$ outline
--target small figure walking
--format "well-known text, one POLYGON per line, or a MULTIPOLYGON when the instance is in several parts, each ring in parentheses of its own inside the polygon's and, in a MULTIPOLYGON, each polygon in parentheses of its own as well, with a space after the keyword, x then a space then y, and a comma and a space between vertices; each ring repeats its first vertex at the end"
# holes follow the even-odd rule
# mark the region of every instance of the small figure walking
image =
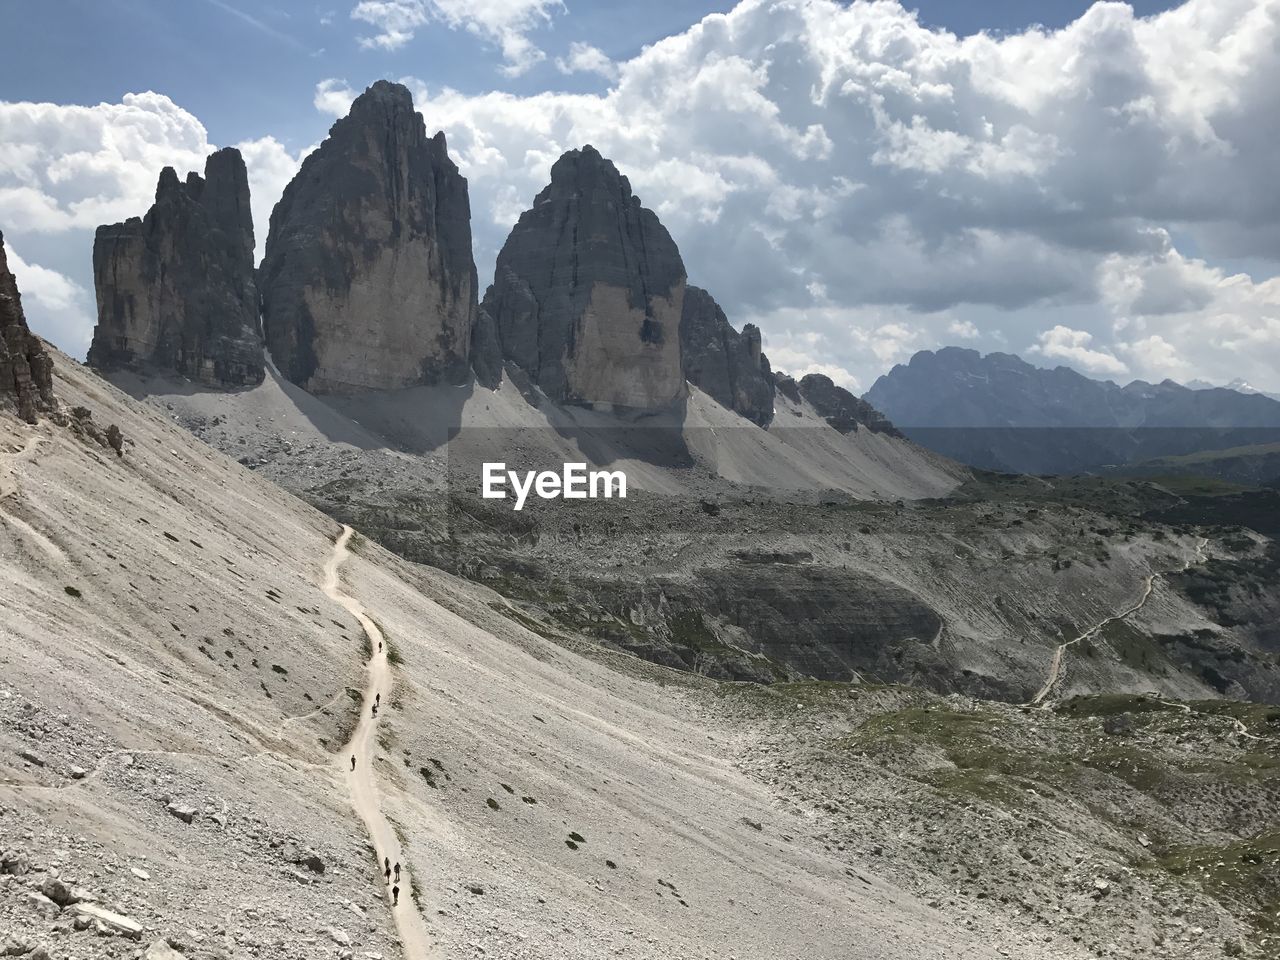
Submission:
POLYGON ((375 704, 380 706, 380 692, 379 692, 375 694, 375 704))
POLYGON ((383 649, 383 642, 379 640, 378 647, 378 652, 381 653, 383 649))
POLYGON ((398 906, 399 889, 400 889, 398 885, 392 887, 393 901, 393 906, 398 906))
POLYGON ((395 882, 398 884, 400 880, 401 866, 399 862, 394 865, 394 870, 395 882))
POLYGON ((389 857, 384 859, 384 874, 386 882, 390 883, 392 871, 389 857))
POLYGON ((351 767, 352 771, 355 771, 357 762, 355 755, 352 755, 351 760, 351 767))

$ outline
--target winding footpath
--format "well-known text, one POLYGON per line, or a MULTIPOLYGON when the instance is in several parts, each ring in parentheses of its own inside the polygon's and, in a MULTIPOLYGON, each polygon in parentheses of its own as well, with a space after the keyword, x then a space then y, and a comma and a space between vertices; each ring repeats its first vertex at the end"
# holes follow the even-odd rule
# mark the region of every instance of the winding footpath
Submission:
MULTIPOLYGON (((1055 649, 1045 683, 1027 705, 1042 705, 1060 679, 1067 649, 1096 635, 1111 623, 1124 620, 1141 610, 1152 596, 1156 580, 1166 575, 1169 571, 1153 573, 1145 578, 1143 591, 1138 601, 1132 606, 1122 612, 1106 618, 1071 640, 1060 645, 1055 649)), ((1177 572, 1186 571, 1194 563, 1200 563, 1205 561, 1204 549, 1209 542, 1207 538, 1200 538, 1193 557, 1187 559, 1177 572)))
MULTIPOLYGON (((366 826, 375 847, 379 866, 386 857, 401 864, 399 905, 392 908, 405 960, 429 960, 440 956, 433 945, 411 895, 412 885, 410 867, 393 828, 382 812, 374 765, 377 720, 371 714, 376 695, 381 692, 384 701, 390 701, 392 674, 382 633, 376 624, 367 616, 361 603, 340 590, 339 569, 349 554, 348 544, 353 534, 352 527, 344 525, 325 568, 322 589, 327 596, 347 609, 359 622, 370 642, 371 653, 359 721, 349 741, 335 759, 348 786, 354 808, 366 826), (355 769, 350 769, 353 755, 357 761, 355 769)), ((389 883, 384 891, 389 903, 392 897, 389 883)))

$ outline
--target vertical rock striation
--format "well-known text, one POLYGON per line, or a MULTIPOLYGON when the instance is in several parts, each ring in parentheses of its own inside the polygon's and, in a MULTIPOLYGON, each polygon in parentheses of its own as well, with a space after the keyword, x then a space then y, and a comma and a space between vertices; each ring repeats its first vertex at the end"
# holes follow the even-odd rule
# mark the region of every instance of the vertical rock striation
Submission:
POLYGON ((50 409, 54 406, 52 383, 52 360, 40 339, 30 332, 22 309, 21 300, 14 276, 9 268, 2 234, 0 234, 0 397, 11 396, 15 401, 19 418, 35 423, 38 411, 50 409))
POLYGON ((686 272, 675 243, 652 211, 643 207, 615 166, 590 146, 565 153, 552 167, 550 184, 539 193, 532 208, 522 214, 498 256, 494 284, 487 290, 482 309, 494 325, 485 338, 488 352, 478 353, 476 367, 483 381, 492 367, 495 341, 503 359, 520 366, 549 397, 560 402, 609 404, 643 411, 670 407, 686 396, 681 360, 680 322, 686 285, 686 272))
POLYGON ((204 177, 189 172, 184 184, 169 166, 160 173, 154 204, 144 217, 97 228, 92 256, 99 316, 88 358, 90 365, 103 372, 126 369, 173 372, 210 386, 230 387, 260 383, 265 375, 254 272, 254 239, 246 168, 238 149, 224 148, 207 157, 204 177))
POLYGON ((354 101, 348 115, 333 125, 326 140, 305 161, 274 209, 260 279, 264 333, 273 359, 287 379, 313 392, 350 392, 465 380, 477 304, 477 282, 472 250, 467 183, 449 157, 443 132, 428 139, 421 114, 415 112, 410 92, 400 84, 378 81, 354 101))
POLYGON ((761 426, 767 425, 773 417, 774 383, 769 361, 761 352, 761 337, 759 328, 747 323, 740 333, 733 328, 722 310, 709 293, 695 286, 688 286, 685 293, 680 326, 680 334, 684 377, 724 406, 761 426))

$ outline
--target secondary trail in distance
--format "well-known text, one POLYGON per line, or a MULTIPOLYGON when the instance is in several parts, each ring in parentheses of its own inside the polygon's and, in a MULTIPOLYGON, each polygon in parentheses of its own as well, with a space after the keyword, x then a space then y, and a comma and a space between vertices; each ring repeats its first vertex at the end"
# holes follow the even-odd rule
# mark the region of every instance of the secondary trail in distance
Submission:
MULTIPOLYGON (((1060 678, 1067 648, 1094 636, 1111 623, 1123 620, 1141 610, 1149 600, 1154 590, 1155 581, 1166 575, 1169 571, 1151 574, 1145 578, 1143 591, 1137 603, 1118 614, 1110 616, 1091 627, 1073 639, 1058 646, 1054 652, 1046 681, 1042 687, 1027 705, 1041 705, 1051 692, 1060 678)), ((1200 538, 1193 557, 1186 560, 1178 572, 1186 571, 1194 563, 1205 562, 1204 548, 1208 543, 1208 538, 1200 538)))

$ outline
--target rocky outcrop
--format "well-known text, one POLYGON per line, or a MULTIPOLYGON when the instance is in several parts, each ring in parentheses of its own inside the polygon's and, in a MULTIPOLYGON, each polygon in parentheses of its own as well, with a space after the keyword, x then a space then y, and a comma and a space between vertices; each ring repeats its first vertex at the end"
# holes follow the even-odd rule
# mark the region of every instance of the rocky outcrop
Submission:
POLYGON ((23 311, 16 281, 8 265, 2 234, 0 234, 0 398, 13 397, 19 417, 31 423, 36 422, 38 412, 52 408, 54 404, 52 384, 52 360, 40 339, 30 332, 23 311))
POLYGON ((246 168, 238 149, 224 148, 208 157, 203 178, 193 171, 183 183, 169 166, 160 173, 154 204, 144 217, 97 228, 92 257, 99 315, 87 361, 102 372, 126 369, 175 373, 214 387, 231 387, 261 383, 265 373, 254 272, 254 239, 246 168))
POLYGON ((691 285, 686 288, 681 317, 680 336, 684 378, 724 406, 762 426, 767 425, 773 417, 774 384, 769 362, 761 351, 761 334, 756 326, 747 323, 740 333, 734 329, 718 304, 705 290, 691 285))
POLYGON ((288 379, 312 392, 347 392, 461 381, 467 377, 469 347, 477 308, 477 283, 472 251, 467 183, 449 157, 443 132, 428 139, 422 115, 415 112, 410 92, 400 84, 378 81, 355 100, 348 115, 334 124, 326 140, 305 161, 274 209, 260 279, 264 332, 273 360, 288 379))
POLYGON ((494 323, 503 359, 519 366, 552 400, 646 410, 665 408, 684 399, 680 325, 686 282, 685 270, 674 241, 652 212, 632 192, 628 180, 590 145, 564 154, 552 167, 550 184, 539 193, 532 208, 522 214, 498 256, 495 279, 482 304, 494 323))
POLYGON ((471 348, 471 365, 478 382, 491 389, 496 389, 501 383, 504 362, 502 346, 498 331, 497 323, 482 305, 478 311, 476 323, 473 329, 471 348))
POLYGON ((827 376, 819 374, 808 374, 799 381, 798 391, 831 426, 840 432, 847 434, 862 426, 874 432, 902 438, 901 433, 887 417, 866 401, 857 397, 844 388, 837 385, 827 376))

